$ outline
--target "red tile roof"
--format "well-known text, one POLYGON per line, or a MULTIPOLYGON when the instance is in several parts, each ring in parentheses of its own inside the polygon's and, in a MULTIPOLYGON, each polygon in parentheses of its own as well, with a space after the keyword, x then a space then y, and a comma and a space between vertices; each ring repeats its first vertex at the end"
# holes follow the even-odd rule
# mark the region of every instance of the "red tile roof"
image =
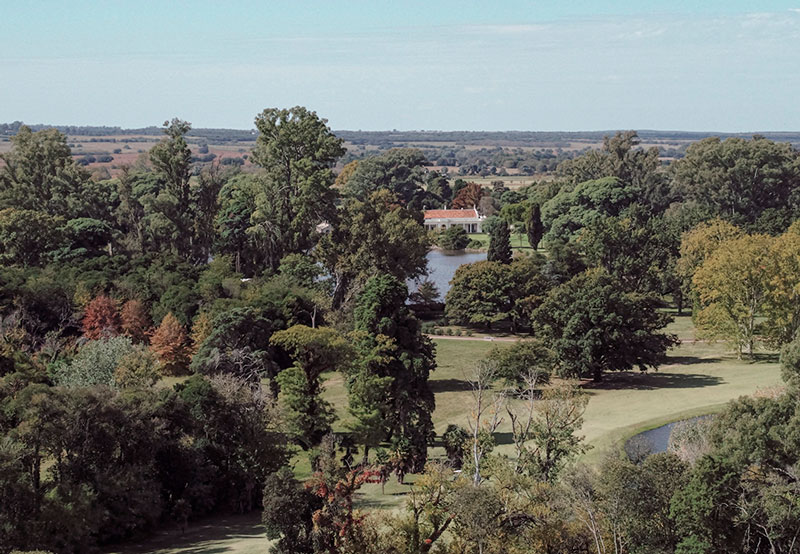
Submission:
POLYGON ((469 218, 477 218, 478 216, 476 209, 441 209, 439 210, 426 210, 424 213, 424 219, 446 219, 469 218))

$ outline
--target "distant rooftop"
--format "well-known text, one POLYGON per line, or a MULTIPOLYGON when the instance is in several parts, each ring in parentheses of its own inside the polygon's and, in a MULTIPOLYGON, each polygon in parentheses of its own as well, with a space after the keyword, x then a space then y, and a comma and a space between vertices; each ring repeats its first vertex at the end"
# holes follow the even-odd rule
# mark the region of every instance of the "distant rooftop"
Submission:
POLYGON ((471 218, 477 218, 479 213, 474 209, 435 209, 433 210, 426 210, 424 213, 424 219, 448 219, 471 218))

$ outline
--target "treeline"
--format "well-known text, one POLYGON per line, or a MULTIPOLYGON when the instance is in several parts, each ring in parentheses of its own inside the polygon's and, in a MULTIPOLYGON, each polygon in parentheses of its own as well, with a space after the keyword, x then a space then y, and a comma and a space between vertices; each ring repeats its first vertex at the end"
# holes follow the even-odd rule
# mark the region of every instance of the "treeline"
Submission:
MULTIPOLYGON (((603 149, 560 164, 558 180, 532 185, 519 191, 506 190, 500 181, 493 188, 458 181, 454 191, 434 181, 429 187, 457 207, 477 206, 487 217, 483 225, 491 234, 494 245, 505 253, 493 261, 491 243, 489 261, 459 268, 446 298, 446 316, 455 323, 486 326, 503 324, 554 340, 559 354, 582 351, 582 364, 564 361, 564 366, 583 367, 577 374, 589 375, 597 359, 608 359, 609 351, 620 353, 636 342, 624 335, 650 338, 631 350, 656 353, 661 348, 653 332, 667 321, 645 316, 668 300, 681 312, 689 305, 704 336, 730 340, 739 354, 753 351, 758 339, 780 347, 792 339, 797 331, 793 291, 800 288, 800 252, 794 246, 800 212, 800 154, 789 145, 754 136, 753 140, 709 138, 689 146, 686 157, 665 168, 658 161, 658 151, 637 149, 637 134, 630 132, 607 138, 603 149), (510 232, 526 234, 532 248, 544 243, 548 255, 512 259, 508 245, 510 232)), ((654 366, 658 356, 634 360, 614 360, 605 369, 654 366)))
POLYGON ((345 153, 343 143, 313 111, 267 109, 255 118, 259 135, 249 156, 258 171, 194 163, 187 142, 190 124, 172 119, 147 157, 114 179, 93 180, 74 159, 61 131, 18 128, 0 174, 0 551, 35 548, 74 553, 208 513, 261 509, 275 552, 666 552, 791 551, 797 526, 796 499, 794 291, 797 287, 795 225, 800 208, 798 152, 762 137, 701 140, 687 149, 686 157, 665 169, 655 149, 642 150, 635 132, 605 138, 604 147, 559 164, 556 179, 516 191, 449 179, 428 169, 430 161, 417 149, 394 149, 332 170, 345 153), (702 441, 696 458, 667 455, 611 461, 597 474, 573 468, 571 461, 585 449, 577 435, 587 398, 574 382, 548 386, 549 375, 601 379, 605 371, 657 367, 676 338, 663 332, 665 302, 692 306, 700 325, 747 347, 762 333, 786 349, 787 394, 736 403, 702 441), (429 463, 435 401, 427 379, 435 366, 435 349, 407 304, 406 279, 424 276, 431 237, 424 231, 421 209, 444 204, 492 213, 489 260, 460 268, 445 301, 447 318, 471 325, 510 325, 535 337, 478 364, 468 428, 452 427, 440 438, 448 453, 447 465, 429 463), (366 517, 354 509, 353 494, 367 481, 385 482, 391 473, 419 473, 404 514, 366 517), (332 435, 335 410, 322 396, 324 375, 340 371, 348 392, 348 431, 332 435), (503 409, 513 424, 514 458, 494 454, 494 439, 503 409), (531 245, 545 244, 548 255, 512 256, 511 233, 526 233, 531 245), (299 450, 309 456, 314 477, 300 484, 286 464, 299 450), (778 267, 764 266, 763 250, 775 251, 778 267), (453 468, 462 465, 464 478, 454 479, 453 468))
POLYGON ((333 407, 322 398, 322 373, 336 369, 346 376, 352 427, 345 435, 350 449, 384 447, 397 474, 422 471, 433 432, 431 417, 435 404, 427 379, 435 366, 433 346, 406 305, 406 279, 424 273, 429 242, 410 196, 369 184, 342 194, 334 186, 333 164, 345 153, 342 143, 314 113, 301 108, 264 110, 255 120, 261 134, 251 155, 260 171, 246 174, 220 164, 197 168, 186 142, 190 124, 176 119, 164 126, 162 140, 149 151, 147 161, 125 169, 119 179, 93 180, 73 158, 60 131, 20 129, 0 171, 0 384, 0 550, 40 548, 59 552, 83 552, 98 544, 117 541, 170 522, 182 523, 211 512, 246 511, 260 507, 266 479, 298 449, 313 453, 336 420, 333 407), (175 386, 164 385, 164 376, 175 378, 175 386))

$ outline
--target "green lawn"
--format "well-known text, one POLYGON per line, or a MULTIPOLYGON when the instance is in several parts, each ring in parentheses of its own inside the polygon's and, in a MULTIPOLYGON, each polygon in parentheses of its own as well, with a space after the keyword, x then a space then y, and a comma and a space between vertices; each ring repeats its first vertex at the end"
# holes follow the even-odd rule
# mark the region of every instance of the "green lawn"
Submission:
MULTIPOLYGON (((531 250, 530 245, 526 233, 511 233, 510 237, 510 241, 512 249, 524 249, 531 250)), ((468 235, 470 239, 481 243, 481 249, 488 249, 489 243, 489 235, 486 233, 473 233, 468 235)))
MULTIPOLYGON (((590 397, 581 434, 591 448, 583 460, 592 463, 598 461, 606 452, 636 433, 678 419, 718 411, 728 401, 781 383, 776 353, 762 352, 756 362, 736 360, 723 343, 686 342, 670 352, 668 362, 656 372, 625 372, 608 375, 601 385, 585 384, 590 397)), ((236 518, 220 518, 194 524, 183 538, 179 529, 166 530, 142 545, 127 545, 124 550, 109 551, 124 554, 150 552, 172 554, 210 552, 246 554, 265 551, 267 543, 256 515, 236 518)), ((438 368, 431 376, 431 386, 436 396, 436 409, 433 416, 436 433, 441 434, 451 422, 465 427, 472 401, 467 378, 477 362, 494 346, 507 347, 509 342, 472 341, 436 338, 438 368)), ((414 476, 408 476, 406 484, 400 485, 393 479, 387 482, 385 495, 377 484, 366 485, 358 494, 357 501, 361 508, 400 509, 414 476)), ((334 427, 342 431, 347 420, 346 391, 340 374, 332 373, 325 376, 325 397, 334 404, 340 419, 334 427)), ((685 316, 670 325, 669 330, 685 340, 694 341, 694 330, 689 317, 685 316)), ((512 447, 506 438, 509 427, 507 417, 499 429, 498 452, 511 454, 512 447)), ((296 459, 295 471, 301 477, 310 471, 306 457, 301 454, 296 459)), ((434 445, 430 453, 433 458, 444 456, 443 448, 434 445)))

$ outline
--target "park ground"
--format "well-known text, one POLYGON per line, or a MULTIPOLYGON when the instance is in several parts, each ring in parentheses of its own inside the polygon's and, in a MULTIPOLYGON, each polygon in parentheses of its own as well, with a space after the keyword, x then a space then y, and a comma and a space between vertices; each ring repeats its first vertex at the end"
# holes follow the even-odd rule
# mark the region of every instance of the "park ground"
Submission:
MULTIPOLYGON (((638 432, 686 417, 717 412, 729 401, 743 395, 751 395, 780 385, 780 372, 776 352, 760 351, 755 360, 738 360, 724 344, 695 341, 694 328, 688 316, 677 317, 668 329, 684 341, 670 352, 667 361, 658 371, 617 373, 608 375, 598 386, 588 382, 583 385, 590 396, 581 433, 590 448, 583 458, 586 463, 596 463, 607 453, 638 432)), ((141 554, 147 552, 166 554, 232 553, 247 554, 266 551, 267 542, 259 525, 260 515, 256 513, 242 516, 217 517, 194 523, 183 533, 178 529, 166 529, 150 539, 107 551, 122 554, 141 554)), ((433 417, 437 434, 441 434, 451 422, 465 427, 471 404, 471 394, 468 380, 475 363, 494 347, 507 347, 509 341, 436 337, 438 369, 431 375, 431 386, 436 396, 436 410, 433 417)), ((405 495, 415 478, 410 475, 405 485, 399 485, 393 478, 386 484, 385 495, 378 484, 367 485, 358 493, 358 504, 365 509, 397 509, 403 506, 405 495)), ((348 417, 345 387, 341 376, 334 373, 326 377, 326 398, 336 406, 339 417, 336 430, 343 429, 348 417)), ((497 452, 511 454, 507 417, 499 429, 497 452)), ((310 470, 299 456, 295 471, 301 476, 310 470)), ((445 451, 435 445, 431 453, 433 458, 442 457, 445 451)))

